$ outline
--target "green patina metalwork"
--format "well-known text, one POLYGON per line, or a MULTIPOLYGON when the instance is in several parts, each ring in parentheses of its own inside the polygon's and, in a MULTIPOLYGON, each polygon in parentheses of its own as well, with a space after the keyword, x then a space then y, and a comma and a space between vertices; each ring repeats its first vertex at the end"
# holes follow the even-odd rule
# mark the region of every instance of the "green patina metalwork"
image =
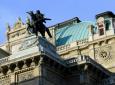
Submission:
POLYGON ((77 23, 77 22, 70 25, 67 25, 63 27, 56 30, 56 46, 65 45, 66 45, 72 42, 76 41, 85 40, 83 39, 88 39, 89 34, 88 27, 90 25, 95 25, 95 22, 84 21, 84 22, 77 23))

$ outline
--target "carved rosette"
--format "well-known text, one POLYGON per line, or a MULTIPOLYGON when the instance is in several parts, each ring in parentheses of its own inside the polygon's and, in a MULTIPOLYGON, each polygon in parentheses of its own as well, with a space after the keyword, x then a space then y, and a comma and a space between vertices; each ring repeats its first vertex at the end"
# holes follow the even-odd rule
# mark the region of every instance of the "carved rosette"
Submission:
POLYGON ((112 58, 111 52, 112 48, 111 46, 102 46, 104 47, 96 48, 95 50, 95 54, 96 60, 100 63, 102 63, 109 62, 112 58))

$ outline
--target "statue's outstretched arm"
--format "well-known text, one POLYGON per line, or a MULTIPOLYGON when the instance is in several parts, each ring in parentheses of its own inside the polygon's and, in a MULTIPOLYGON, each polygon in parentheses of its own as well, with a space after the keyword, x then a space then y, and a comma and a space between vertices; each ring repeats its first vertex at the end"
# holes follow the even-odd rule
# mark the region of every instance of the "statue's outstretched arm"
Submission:
POLYGON ((52 20, 49 18, 44 18, 44 20, 52 20))

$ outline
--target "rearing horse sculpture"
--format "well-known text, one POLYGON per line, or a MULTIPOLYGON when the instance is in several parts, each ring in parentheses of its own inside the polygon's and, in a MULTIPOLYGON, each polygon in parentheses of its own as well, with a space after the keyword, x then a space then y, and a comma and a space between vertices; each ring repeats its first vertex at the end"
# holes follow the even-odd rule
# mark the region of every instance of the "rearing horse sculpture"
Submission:
POLYGON ((31 12, 27 12, 31 17, 31 22, 29 18, 27 24, 28 25, 27 30, 36 35, 37 36, 38 36, 38 32, 40 32, 43 37, 45 37, 45 30, 47 32, 50 38, 52 38, 52 36, 49 30, 43 23, 45 20, 50 20, 46 18, 40 19, 35 16, 37 15, 32 12, 34 11, 29 11, 31 12))

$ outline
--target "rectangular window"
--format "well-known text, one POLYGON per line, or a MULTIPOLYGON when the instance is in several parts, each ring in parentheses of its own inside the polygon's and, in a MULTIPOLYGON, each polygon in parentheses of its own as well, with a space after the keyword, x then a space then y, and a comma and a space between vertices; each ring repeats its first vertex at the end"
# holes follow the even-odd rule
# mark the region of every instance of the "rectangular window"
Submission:
POLYGON ((109 30, 110 24, 109 20, 108 22, 107 20, 105 24, 106 30, 109 30))

